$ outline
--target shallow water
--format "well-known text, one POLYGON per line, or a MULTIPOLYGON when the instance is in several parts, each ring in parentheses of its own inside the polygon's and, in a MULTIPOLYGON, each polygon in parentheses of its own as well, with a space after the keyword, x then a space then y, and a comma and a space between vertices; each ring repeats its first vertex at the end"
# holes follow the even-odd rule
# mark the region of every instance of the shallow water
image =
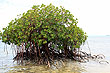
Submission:
MULTIPOLYGON (((31 64, 27 66, 21 66, 16 64, 16 62, 13 63, 13 59, 12 61, 14 55, 11 46, 7 45, 7 49, 6 50, 6 45, 0 41, 0 73, 6 73, 4 72, 9 73, 110 73, 110 64, 105 63, 107 62, 102 62, 102 64, 99 63, 100 58, 99 60, 90 60, 90 61, 86 63, 82 63, 76 62, 69 60, 68 62, 64 62, 65 65, 59 64, 59 66, 51 66, 51 68, 49 68, 46 66, 42 65, 38 66, 32 65, 31 64), (5 51, 4 48, 4 44, 5 46, 5 51)), ((106 36, 103 36, 99 37, 88 37, 88 41, 90 49, 92 54, 103 54, 105 55, 105 59, 102 61, 106 61, 110 63, 110 53, 109 55, 110 49, 110 37, 106 36)), ((85 51, 89 53, 90 52, 88 48, 87 41, 84 46, 81 47, 83 51, 85 51)))
POLYGON ((60 66, 62 65, 58 66, 51 66, 49 69, 48 67, 43 65, 37 66, 30 65, 26 66, 15 66, 13 71, 9 71, 8 73, 12 73, 13 72, 17 73, 21 72, 26 73, 81 73, 85 71, 83 67, 81 67, 80 63, 71 61, 67 62, 69 63, 65 62, 64 61, 65 65, 66 66, 60 66), (57 67, 57 68, 56 69, 56 67, 57 67), (16 69, 16 70, 15 71, 15 69, 16 69))

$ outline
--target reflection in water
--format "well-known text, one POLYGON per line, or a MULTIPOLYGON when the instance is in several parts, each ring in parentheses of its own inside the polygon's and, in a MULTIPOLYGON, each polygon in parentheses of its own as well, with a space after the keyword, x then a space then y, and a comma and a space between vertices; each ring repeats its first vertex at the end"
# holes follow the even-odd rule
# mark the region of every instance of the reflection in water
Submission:
POLYGON ((21 72, 26 73, 83 73, 85 71, 84 68, 84 66, 83 68, 79 62, 70 61, 66 62, 63 63, 66 65, 61 65, 60 63, 62 62, 57 61, 59 64, 56 66, 52 65, 49 69, 48 67, 43 65, 37 66, 30 65, 26 66, 17 66, 13 67, 12 66, 13 70, 6 72, 9 73, 14 73, 12 72, 17 73, 21 72))

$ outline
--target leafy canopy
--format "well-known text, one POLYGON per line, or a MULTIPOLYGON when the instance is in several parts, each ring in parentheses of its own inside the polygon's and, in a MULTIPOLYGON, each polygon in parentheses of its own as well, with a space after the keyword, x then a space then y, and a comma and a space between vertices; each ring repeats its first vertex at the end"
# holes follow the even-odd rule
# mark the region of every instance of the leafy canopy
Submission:
POLYGON ((51 4, 46 6, 47 5, 41 4, 43 5, 35 5, 29 10, 25 13, 18 15, 18 17, 11 21, 7 27, 3 29, 4 31, 2 35, 2 41, 8 44, 10 44, 12 43, 19 46, 22 44, 20 43, 24 43, 28 44, 25 46, 28 48, 31 41, 34 41, 37 46, 43 46, 41 45, 46 44, 53 43, 51 44, 53 48, 57 46, 57 49, 63 49, 65 45, 71 48, 71 49, 78 48, 79 48, 82 43, 85 42, 87 36, 86 35, 81 28, 80 29, 77 25, 78 22, 76 17, 76 20, 73 15, 69 12, 71 11, 64 9, 61 5, 60 8, 56 7, 55 6, 51 4))
POLYGON ((0 30, 0 39, 1 41, 2 32, 0 30))

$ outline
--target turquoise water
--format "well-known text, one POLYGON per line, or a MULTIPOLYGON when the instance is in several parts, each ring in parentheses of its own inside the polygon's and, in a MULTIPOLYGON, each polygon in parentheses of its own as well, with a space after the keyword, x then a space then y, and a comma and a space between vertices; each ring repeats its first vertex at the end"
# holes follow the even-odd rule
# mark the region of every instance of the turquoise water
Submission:
MULTIPOLYGON (((110 73, 110 64, 108 64, 105 62, 104 61, 101 65, 99 62, 99 60, 90 60, 89 62, 85 63, 80 63, 69 61, 70 62, 66 63, 66 67, 63 67, 59 70, 51 71, 51 73, 59 73, 63 72, 61 73, 110 73), (75 72, 75 67, 78 70, 76 71, 75 72), (65 71, 66 68, 68 72, 65 71), (79 70, 81 72, 76 72, 79 70), (81 70, 82 69, 84 70, 81 70)), ((82 50, 87 52, 89 53, 91 52, 92 55, 103 54, 105 55, 105 59, 102 60, 105 61, 106 61, 110 63, 110 36, 89 36, 84 46, 83 44, 81 47, 82 50), (89 43, 89 47, 88 45, 89 43), (89 49, 90 47, 90 50, 89 49)), ((15 69, 10 67, 14 67, 17 66, 16 62, 13 62, 13 58, 15 55, 13 51, 14 51, 11 47, 10 45, 6 45, 0 41, 0 73, 9 72, 7 71, 15 69), (7 50, 6 48, 7 46, 7 50)), ((40 73, 50 73, 48 70, 50 69, 47 70, 47 72, 41 72, 47 69, 45 69, 45 68, 41 66, 42 67, 37 67, 36 69, 38 68, 40 73), (42 69, 39 69, 40 68, 42 69)), ((33 66, 31 66, 32 68, 30 69, 34 70, 33 67, 33 66)), ((22 71, 20 72, 24 73, 26 72, 22 71)), ((37 71, 33 72, 36 73, 37 73, 37 71)), ((35 69, 35 66, 34 67, 35 69)))
POLYGON ((15 63, 13 63, 13 57, 12 50, 10 45, 6 45, 0 41, 0 73, 3 73, 11 69, 9 68, 15 65, 15 63))

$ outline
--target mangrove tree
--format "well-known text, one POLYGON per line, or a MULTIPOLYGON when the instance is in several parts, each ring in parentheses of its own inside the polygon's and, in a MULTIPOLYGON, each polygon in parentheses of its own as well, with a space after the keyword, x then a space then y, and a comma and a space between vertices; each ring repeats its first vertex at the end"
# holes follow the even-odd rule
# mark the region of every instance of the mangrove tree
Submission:
POLYGON ((24 61, 22 60, 28 60, 33 61, 38 64, 48 64, 52 62, 53 60, 58 59, 67 59, 78 60, 82 59, 83 56, 81 56, 78 54, 78 50, 80 47, 85 41, 87 37, 85 33, 81 28, 77 26, 78 20, 77 22, 77 18, 75 18, 73 14, 70 13, 70 11, 61 6, 59 7, 55 7, 55 6, 51 4, 46 6, 47 5, 41 4, 43 5, 34 5, 31 9, 26 12, 22 14, 18 15, 18 17, 11 21, 7 27, 5 28, 3 28, 3 33, 1 34, 3 42, 10 45, 11 44, 16 45, 16 50, 17 52, 15 57, 13 59, 22 62, 24 61), (79 59, 76 58, 79 57, 79 59))

